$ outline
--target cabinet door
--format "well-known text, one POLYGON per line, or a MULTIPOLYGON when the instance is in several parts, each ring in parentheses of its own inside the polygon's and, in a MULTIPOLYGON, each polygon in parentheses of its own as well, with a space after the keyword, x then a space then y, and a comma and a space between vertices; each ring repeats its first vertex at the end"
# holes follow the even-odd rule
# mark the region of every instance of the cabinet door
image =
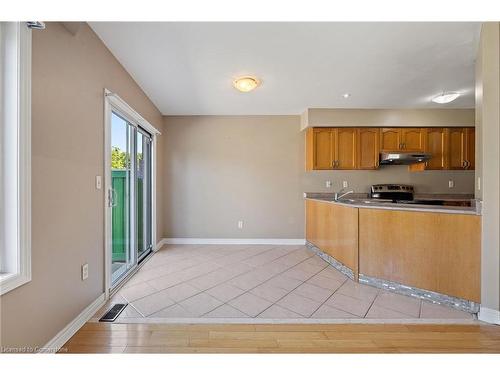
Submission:
POLYGON ((405 151, 411 151, 424 152, 424 140, 425 134, 423 129, 419 128, 401 128, 401 137, 402 149, 405 151))
POLYGON ((466 153, 466 129, 462 128, 448 128, 449 137, 449 169, 465 169, 466 153))
POLYGON ((379 138, 380 132, 378 128, 358 128, 357 131, 357 169, 377 169, 379 165, 379 154, 380 150, 379 138))
POLYGON ((355 128, 337 128, 336 131, 334 147, 334 169, 356 169, 356 155, 357 151, 356 146, 356 135, 357 133, 355 128))
POLYGON ((447 169, 448 165, 448 154, 447 133, 445 128, 426 128, 425 145, 425 152, 431 153, 432 157, 425 165, 425 169, 438 170, 447 169))
POLYGON ((400 129, 396 128, 382 128, 380 131, 380 145, 381 151, 396 151, 400 150, 401 144, 401 134, 400 129))
POLYGON ((334 144, 334 133, 333 129, 329 128, 314 128, 314 143, 313 147, 314 157, 314 161, 313 165, 315 170, 320 170, 331 169, 333 168, 334 144))
POLYGON ((466 159, 467 163, 466 165, 466 169, 473 170, 475 169, 475 129, 473 128, 467 128, 466 131, 466 159))

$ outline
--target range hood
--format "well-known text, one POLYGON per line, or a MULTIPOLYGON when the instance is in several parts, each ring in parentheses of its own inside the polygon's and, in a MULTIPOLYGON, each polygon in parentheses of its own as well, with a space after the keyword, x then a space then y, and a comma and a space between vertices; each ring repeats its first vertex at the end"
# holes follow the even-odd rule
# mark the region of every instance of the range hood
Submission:
POLYGON ((381 152, 380 155, 380 165, 407 165, 419 163, 424 162, 430 159, 432 154, 428 153, 422 153, 414 152, 416 153, 408 152, 402 152, 398 153, 398 152, 393 153, 385 152, 381 152))

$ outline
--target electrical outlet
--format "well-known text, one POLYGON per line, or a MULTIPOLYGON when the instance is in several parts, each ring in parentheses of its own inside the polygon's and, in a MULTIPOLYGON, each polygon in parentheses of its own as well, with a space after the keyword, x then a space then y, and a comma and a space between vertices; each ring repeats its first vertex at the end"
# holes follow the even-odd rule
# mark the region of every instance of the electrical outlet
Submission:
POLYGON ((454 181, 453 180, 449 180, 449 188, 454 188, 454 181))
POLYGON ((81 276, 82 280, 86 280, 88 277, 88 263, 81 265, 81 276))
POLYGON ((331 188, 332 186, 332 181, 327 181, 326 180, 325 185, 327 188, 331 188))
POLYGON ((347 188, 348 186, 348 182, 347 181, 343 181, 343 188, 347 188))
POLYGON ((101 176, 97 175, 95 179, 95 185, 97 190, 100 190, 102 187, 102 180, 101 176))
POLYGON ((241 229, 243 228, 243 220, 239 220, 238 223, 238 228, 241 229))

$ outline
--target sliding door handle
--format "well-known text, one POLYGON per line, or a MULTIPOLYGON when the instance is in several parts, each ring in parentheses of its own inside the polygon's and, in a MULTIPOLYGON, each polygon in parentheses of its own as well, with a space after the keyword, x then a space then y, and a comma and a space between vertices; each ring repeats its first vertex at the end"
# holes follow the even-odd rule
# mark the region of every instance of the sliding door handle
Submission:
POLYGON ((117 193, 115 189, 111 188, 108 191, 108 206, 111 207, 116 207, 118 203, 117 200, 117 193))

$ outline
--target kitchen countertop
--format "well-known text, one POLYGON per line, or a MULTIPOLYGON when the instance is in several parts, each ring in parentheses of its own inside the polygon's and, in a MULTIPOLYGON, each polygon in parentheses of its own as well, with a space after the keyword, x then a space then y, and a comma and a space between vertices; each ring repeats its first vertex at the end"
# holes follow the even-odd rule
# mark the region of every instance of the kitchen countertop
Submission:
POLYGON ((315 193, 305 192, 303 198, 314 200, 322 201, 340 205, 358 208, 368 208, 405 211, 430 212, 453 214, 462 214, 481 215, 481 200, 472 199, 472 195, 466 194, 415 194, 414 199, 436 200, 471 201, 472 207, 456 206, 446 206, 405 204, 403 203, 379 202, 373 199, 369 199, 368 194, 362 193, 352 193, 337 201, 334 200, 334 193, 315 193))

